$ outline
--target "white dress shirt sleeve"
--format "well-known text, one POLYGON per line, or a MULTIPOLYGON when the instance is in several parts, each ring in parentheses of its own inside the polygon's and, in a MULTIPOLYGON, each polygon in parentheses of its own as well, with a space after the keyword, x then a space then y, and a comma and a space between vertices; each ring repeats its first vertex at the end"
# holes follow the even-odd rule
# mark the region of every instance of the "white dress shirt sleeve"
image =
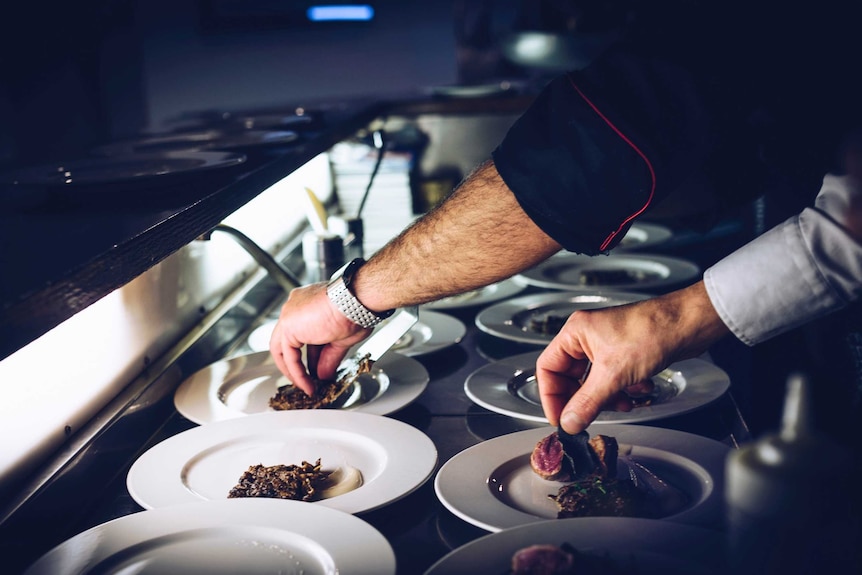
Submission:
POLYGON ((722 320, 739 339, 750 347, 814 319, 843 308, 862 294, 862 193, 860 182, 848 176, 826 175, 814 205, 770 230, 718 262, 704 272, 704 282, 711 301, 722 320))

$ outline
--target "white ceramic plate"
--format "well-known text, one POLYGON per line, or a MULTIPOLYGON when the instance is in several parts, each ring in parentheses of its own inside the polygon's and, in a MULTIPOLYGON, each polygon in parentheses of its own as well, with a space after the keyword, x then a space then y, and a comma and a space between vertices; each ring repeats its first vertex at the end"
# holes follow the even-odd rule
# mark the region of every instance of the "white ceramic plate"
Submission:
POLYGON ((525 285, 517 282, 513 279, 509 279, 475 290, 470 291, 458 295, 445 298, 422 305, 421 308, 426 309, 438 310, 462 308, 482 305, 511 297, 519 293, 525 289, 525 285))
POLYGON ((520 284, 549 289, 559 289, 580 291, 584 290, 593 291, 600 288, 619 290, 653 290, 681 285, 700 276, 700 268, 694 263, 684 259, 660 255, 644 254, 618 254, 591 256, 580 254, 562 253, 549 258, 538 265, 512 278, 520 284), (612 279, 598 279, 590 285, 583 285, 582 280, 582 273, 626 273, 632 276, 612 279))
POLYGON ((242 474, 252 465, 299 465, 304 461, 315 462, 319 457, 323 469, 337 471, 359 470, 362 484, 352 490, 313 503, 351 513, 367 512, 402 498, 421 486, 432 474, 437 462, 437 452, 433 443, 424 433, 405 423, 383 416, 354 412, 314 410, 264 413, 243 418, 212 423, 182 432, 155 445, 134 462, 127 476, 127 488, 133 499, 146 509, 203 500, 214 501, 225 499, 242 474))
MULTIPOLYGON (((554 431, 552 426, 517 432, 484 441, 457 454, 441 467, 435 479, 434 486, 439 500, 452 513, 465 521, 483 529, 494 532, 530 523, 556 518, 556 504, 546 496, 556 493, 562 483, 543 480, 530 467, 530 455, 537 442, 554 431)), ((710 527, 721 522, 723 503, 723 468, 729 448, 720 442, 680 431, 634 425, 594 425, 587 429, 591 435, 600 434, 615 437, 623 450, 624 446, 632 446, 630 457, 687 495, 688 503, 663 519, 683 523, 710 527)))
POLYGON ((463 322, 450 315, 422 309, 419 314, 419 319, 405 336, 400 339, 391 349, 411 357, 422 355, 438 351, 460 342, 466 333, 466 327, 463 322))
MULTIPOLYGON (((704 407, 723 396, 731 386, 728 374, 712 363, 701 359, 690 359, 674 363, 665 370, 652 378, 656 386, 656 396, 651 405, 636 407, 629 412, 613 411, 602 411, 593 424, 647 422, 684 414, 704 407)), ((470 374, 465 382, 465 392, 474 403, 491 411, 519 419, 547 423, 542 409, 535 377, 535 364, 542 350, 538 350, 509 357, 484 366, 470 374)))
POLYGON ((237 165, 243 163, 246 159, 245 155, 216 151, 168 151, 108 158, 96 157, 24 168, 0 174, 0 182, 24 185, 28 184, 73 186, 132 181, 145 178, 192 173, 237 165))
POLYGON ((596 309, 615 306, 651 298, 650 295, 632 292, 619 292, 607 290, 597 290, 591 293, 583 292, 556 292, 526 295, 502 301, 485 308, 475 317, 475 323, 480 330, 500 338, 523 343, 544 345, 551 341, 557 332, 546 333, 545 322, 553 318, 566 318, 576 310, 596 309))
MULTIPOLYGON (((460 342, 466 333, 466 326, 458 319, 450 315, 423 309, 420 313, 418 321, 411 328, 391 349, 409 357, 413 357, 438 351, 460 342)), ((269 349, 269 341, 277 320, 268 320, 252 331, 247 340, 248 344, 252 351, 264 351, 269 349)))
POLYGON ((608 517, 564 519, 527 524, 484 536, 452 551, 429 568, 424 575, 447 575, 460 574, 483 575, 499 575, 507 573, 511 566, 511 557, 519 550, 534 544, 571 545, 579 552, 606 558, 616 567, 633 567, 632 572, 641 575, 717 575, 725 562, 726 539, 717 531, 653 519, 608 517))
POLYGON ((630 228, 619 244, 615 247, 613 251, 619 251, 640 250, 653 247, 661 244, 667 241, 673 237, 673 231, 669 228, 657 224, 643 223, 635 222, 630 228))
POLYGON ((217 502, 196 503, 134 513, 94 527, 71 538, 45 554, 26 571, 26 575, 57 575, 119 573, 142 575, 160 575, 171 573, 218 575, 297 573, 309 575, 347 574, 362 575, 395 574, 395 559, 393 550, 382 534, 360 518, 332 509, 298 502, 269 499, 236 499, 217 502))
MULTIPOLYGON (((191 421, 200 424, 246 416, 252 414, 275 411, 269 406, 269 399, 275 395, 279 387, 290 383, 276 368, 270 353, 266 351, 233 357, 213 363, 193 374, 180 385, 174 395, 174 401, 177 411, 191 421)), ((386 415, 407 406, 425 390, 429 380, 428 371, 416 360, 391 351, 374 364, 370 377, 359 379, 361 385, 339 409, 386 415)))

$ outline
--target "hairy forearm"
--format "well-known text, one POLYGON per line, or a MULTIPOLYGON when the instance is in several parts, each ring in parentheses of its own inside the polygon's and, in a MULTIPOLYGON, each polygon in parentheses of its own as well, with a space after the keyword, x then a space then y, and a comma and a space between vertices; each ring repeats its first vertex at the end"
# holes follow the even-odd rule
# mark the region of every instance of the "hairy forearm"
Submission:
POLYGON ((357 298, 370 308, 376 311, 423 303, 478 288, 506 278, 538 263, 560 249, 559 245, 537 227, 521 208, 514 195, 500 177, 490 160, 478 168, 439 206, 415 222, 376 254, 359 270, 354 284, 357 298))

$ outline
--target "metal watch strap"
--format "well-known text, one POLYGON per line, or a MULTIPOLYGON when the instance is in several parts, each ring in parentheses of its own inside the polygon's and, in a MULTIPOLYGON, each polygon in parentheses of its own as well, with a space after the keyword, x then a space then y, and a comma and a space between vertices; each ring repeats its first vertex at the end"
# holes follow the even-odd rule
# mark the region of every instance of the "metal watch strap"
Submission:
POLYGON ((378 315, 365 307, 354 295, 350 290, 348 283, 352 277, 351 273, 347 283, 343 273, 349 269, 355 269, 365 261, 358 259, 350 262, 342 268, 335 272, 327 287, 327 294, 331 302, 350 320, 364 328, 370 328, 380 323, 391 315, 393 310, 378 315))

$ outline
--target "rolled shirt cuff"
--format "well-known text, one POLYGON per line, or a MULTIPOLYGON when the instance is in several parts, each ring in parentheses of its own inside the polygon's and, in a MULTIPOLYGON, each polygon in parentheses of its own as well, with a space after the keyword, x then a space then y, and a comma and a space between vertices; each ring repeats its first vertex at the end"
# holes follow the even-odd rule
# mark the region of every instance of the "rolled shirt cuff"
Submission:
POLYGON ((706 270, 704 280, 709 297, 718 314, 730 330, 747 345, 755 345, 812 320, 842 308, 859 297, 862 284, 862 246, 836 221, 842 221, 841 214, 829 215, 826 201, 831 193, 846 185, 842 178, 827 176, 816 207, 807 209, 770 230, 706 270))

